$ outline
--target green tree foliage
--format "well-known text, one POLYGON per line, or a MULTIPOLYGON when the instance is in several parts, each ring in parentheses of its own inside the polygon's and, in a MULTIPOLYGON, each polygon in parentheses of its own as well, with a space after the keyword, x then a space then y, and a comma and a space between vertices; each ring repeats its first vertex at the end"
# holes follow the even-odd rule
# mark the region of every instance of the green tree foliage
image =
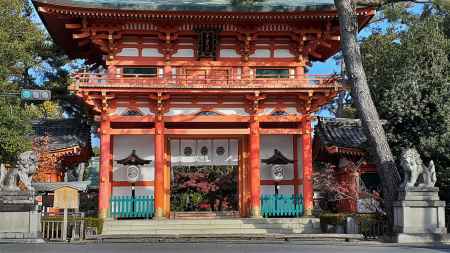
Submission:
POLYGON ((419 16, 391 10, 388 17, 393 18, 399 18, 403 28, 393 25, 386 31, 376 31, 365 40, 361 46, 364 66, 373 98, 381 118, 388 121, 385 126, 387 137, 394 154, 398 155, 402 147, 416 147, 422 155, 425 160, 434 160, 436 165, 441 187, 448 187, 450 183, 450 43, 449 35, 446 31, 449 17, 448 13, 433 8, 425 7, 423 13, 419 16))
POLYGON ((31 149, 31 141, 29 137, 31 130, 30 120, 38 116, 39 112, 28 107, 30 106, 22 106, 17 99, 0 99, 0 162, 15 162, 16 154, 31 149))
POLYGON ((67 86, 69 82, 69 71, 77 66, 72 64, 65 54, 55 46, 40 25, 36 24, 33 20, 34 10, 27 0, 0 0, 0 162, 13 162, 18 153, 31 148, 31 121, 37 119, 45 117, 50 118, 62 118, 63 111, 70 114, 79 114, 83 112, 83 108, 77 103, 71 103, 75 99, 67 93, 67 86), (36 88, 51 89, 53 101, 40 102, 32 104, 21 102, 17 95, 21 88, 36 88))
POLYGON ((28 75, 27 70, 37 64, 37 53, 43 46, 44 35, 30 20, 31 10, 24 0, 2 0, 0 4, 0 81, 3 85, 6 81, 23 82, 27 82, 28 75))

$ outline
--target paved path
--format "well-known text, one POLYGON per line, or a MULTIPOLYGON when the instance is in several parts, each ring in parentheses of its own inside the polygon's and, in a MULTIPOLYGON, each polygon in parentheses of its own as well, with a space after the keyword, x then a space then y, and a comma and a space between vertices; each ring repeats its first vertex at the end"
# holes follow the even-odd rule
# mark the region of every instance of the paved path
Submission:
POLYGON ((88 244, 0 244, 0 253, 94 253, 151 253, 155 252, 168 253, 226 253, 230 252, 243 253, 329 253, 377 253, 381 252, 398 253, 435 253, 450 252, 450 246, 413 246, 385 245, 377 243, 371 244, 332 242, 303 242, 257 242, 253 243, 247 242, 204 243, 112 243, 96 244, 92 243, 88 244))

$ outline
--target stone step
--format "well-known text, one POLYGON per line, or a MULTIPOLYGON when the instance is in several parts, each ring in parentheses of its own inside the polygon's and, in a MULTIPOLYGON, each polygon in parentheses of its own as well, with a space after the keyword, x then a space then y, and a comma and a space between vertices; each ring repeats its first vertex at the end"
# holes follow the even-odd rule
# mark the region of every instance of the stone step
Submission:
POLYGON ((205 230, 193 229, 185 229, 181 230, 177 229, 176 230, 170 229, 155 229, 131 230, 115 230, 105 231, 104 235, 111 234, 144 234, 167 235, 173 235, 180 234, 178 235, 201 234, 264 234, 268 233, 275 234, 282 234, 305 233, 318 233, 319 231, 312 229, 296 229, 294 230, 288 229, 232 229, 234 228, 227 229, 220 229, 205 230))
POLYGON ((171 212, 170 216, 172 220, 173 219, 197 219, 195 220, 202 219, 221 219, 238 218, 239 216, 239 212, 235 211, 212 212, 196 212, 192 211, 194 212, 171 212))
POLYGON ((199 219, 189 220, 190 219, 173 220, 106 220, 103 227, 103 235, 137 234, 154 235, 178 235, 201 234, 267 234, 287 234, 310 233, 316 233, 320 232, 319 220, 315 218, 290 218, 284 219, 280 218, 270 219, 244 219, 199 219))
POLYGON ((285 218, 287 219, 279 218, 267 218, 265 219, 198 219, 194 220, 174 219, 166 219, 158 220, 154 219, 146 220, 142 219, 138 220, 124 219, 126 220, 106 220, 104 224, 125 225, 152 225, 185 224, 205 224, 203 225, 212 224, 310 224, 315 223, 320 221, 316 218, 285 218))
POLYGON ((152 229, 156 228, 171 229, 214 229, 226 228, 224 229, 232 228, 241 229, 246 228, 250 229, 255 228, 268 229, 272 228, 281 229, 296 229, 306 227, 312 227, 312 224, 165 224, 164 226, 160 225, 135 225, 119 224, 114 225, 107 225, 103 228, 120 229, 152 229))

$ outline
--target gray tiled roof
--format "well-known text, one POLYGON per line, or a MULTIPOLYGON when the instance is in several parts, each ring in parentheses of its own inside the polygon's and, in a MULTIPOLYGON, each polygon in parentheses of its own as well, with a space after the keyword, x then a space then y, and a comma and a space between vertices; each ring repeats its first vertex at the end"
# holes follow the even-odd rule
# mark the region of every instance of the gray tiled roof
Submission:
POLYGON ((229 0, 34 0, 34 2, 47 3, 57 5, 90 8, 129 10, 167 11, 206 11, 229 12, 237 11, 254 12, 279 12, 292 11, 319 10, 330 9, 334 8, 334 0, 273 0, 255 1, 250 4, 242 4, 241 1, 229 0))
POLYGON ((331 119, 319 118, 319 122, 316 127, 315 132, 320 140, 321 144, 328 147, 332 146, 348 148, 359 148, 364 149, 366 148, 367 138, 363 131, 360 119, 351 119, 341 118, 331 119))
POLYGON ((73 182, 33 182, 32 185, 35 189, 36 192, 52 192, 60 188, 65 187, 70 187, 75 189, 79 191, 86 191, 91 183, 90 181, 77 181, 73 182))
POLYGON ((73 147, 77 146, 84 147, 90 144, 90 127, 86 124, 80 124, 79 120, 71 119, 59 119, 55 120, 42 120, 33 122, 32 126, 36 136, 48 135, 48 142, 49 150, 56 150, 60 149, 73 147))

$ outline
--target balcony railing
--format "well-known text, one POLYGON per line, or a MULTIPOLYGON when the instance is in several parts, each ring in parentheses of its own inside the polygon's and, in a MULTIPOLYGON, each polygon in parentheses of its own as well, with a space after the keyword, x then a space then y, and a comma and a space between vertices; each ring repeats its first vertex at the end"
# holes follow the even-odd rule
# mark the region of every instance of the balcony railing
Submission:
POLYGON ((271 75, 263 76, 261 75, 248 77, 214 76, 206 76, 202 75, 198 76, 190 75, 171 75, 168 77, 157 75, 129 75, 78 73, 74 75, 75 81, 70 89, 77 90, 84 88, 142 88, 165 89, 289 89, 331 87, 338 87, 339 77, 331 75, 300 75, 302 76, 288 75, 277 76, 271 75))

